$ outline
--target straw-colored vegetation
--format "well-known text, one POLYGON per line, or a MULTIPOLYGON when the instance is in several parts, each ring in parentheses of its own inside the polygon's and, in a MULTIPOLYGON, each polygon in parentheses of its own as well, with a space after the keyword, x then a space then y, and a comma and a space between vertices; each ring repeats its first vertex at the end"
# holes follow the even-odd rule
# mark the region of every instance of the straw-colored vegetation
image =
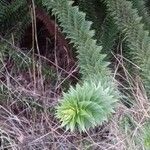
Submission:
POLYGON ((33 0, 29 1, 23 0, 0 0, 0 150, 54 150, 68 150, 72 149, 83 150, 150 150, 150 105, 149 101, 150 97, 150 30, 150 7, 149 1, 143 0, 73 0, 33 0))

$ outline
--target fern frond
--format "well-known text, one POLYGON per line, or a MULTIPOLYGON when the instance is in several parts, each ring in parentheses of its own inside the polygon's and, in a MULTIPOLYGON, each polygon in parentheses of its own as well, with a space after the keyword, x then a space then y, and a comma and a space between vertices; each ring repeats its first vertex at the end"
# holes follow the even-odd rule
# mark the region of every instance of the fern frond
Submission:
POLYGON ((105 0, 109 11, 110 11, 110 15, 114 18, 115 22, 117 25, 119 30, 123 32, 125 35, 128 46, 130 48, 132 56, 132 61, 136 63, 140 68, 139 73, 140 73, 144 83, 145 87, 149 96, 150 92, 150 41, 149 32, 145 30, 144 31, 144 26, 141 22, 142 17, 139 17, 138 12, 137 10, 132 8, 133 6, 131 2, 126 0, 105 0))
POLYGON ((102 48, 102 53, 106 53, 109 57, 111 55, 110 50, 112 50, 114 43, 118 36, 117 32, 118 33, 119 31, 117 30, 117 26, 115 25, 114 21, 110 16, 106 14, 106 7, 103 3, 102 1, 96 0, 80 0, 78 1, 79 9, 82 11, 86 13, 86 19, 91 21, 94 23, 91 26, 91 28, 95 30, 95 34, 94 38, 97 39, 97 43, 98 45, 102 45, 103 49, 102 48))
POLYGON ((4 15, 4 11, 8 4, 8 3, 5 2, 7 1, 0 0, 0 9, 1 7, 0 14, 0 24, 2 22, 2 18, 4 15))
POLYGON ((150 31, 150 15, 148 14, 148 10, 146 6, 146 2, 143 0, 131 0, 134 8, 139 10, 138 11, 139 16, 143 17, 142 18, 142 21, 144 24, 145 29, 150 31))
POLYGON ((63 126, 65 126, 73 131, 76 127, 81 131, 89 130, 88 129, 102 123, 109 116, 113 109, 113 105, 109 104, 115 104, 118 98, 118 92, 111 76, 111 72, 108 67, 109 63, 104 60, 107 55, 101 54, 102 47, 96 45, 96 40, 93 41, 94 31, 90 30, 91 26, 91 22, 85 20, 85 14, 79 11, 78 7, 72 7, 72 1, 64 0, 43 0, 43 5, 53 12, 57 17, 64 32, 74 45, 78 52, 78 57, 79 61, 80 71, 83 76, 83 84, 77 85, 75 89, 71 88, 68 93, 64 93, 62 100, 59 107, 57 109, 57 116, 61 121, 63 126), (95 111, 100 112, 101 109, 101 113, 95 113, 95 111), (108 104, 108 107, 105 106, 108 104), (99 111, 96 109, 100 109, 99 111), (104 118, 102 117, 104 114, 104 118))
POLYGON ((115 43, 115 41, 118 37, 119 30, 118 29, 112 17, 108 15, 107 15, 104 22, 102 26, 102 33, 101 42, 103 47, 102 51, 108 54, 109 57, 110 54, 110 50, 112 50, 115 43))
POLYGON ((0 0, 0 9, 1 7, 0 14, 0 28, 1 26, 0 31, 1 33, 4 32, 9 29, 14 27, 15 26, 20 23, 20 21, 24 20, 26 17, 28 11, 27 2, 28 1, 20 0, 16 0, 11 3, 10 4, 5 2, 5 4, 3 0, 0 0))
POLYGON ((86 13, 86 19, 93 22, 92 27, 91 25, 92 29, 93 29, 97 32, 95 32, 95 37, 93 38, 97 39, 97 43, 100 44, 101 44, 102 29, 102 25, 104 20, 106 16, 106 7, 101 1, 97 0, 80 0, 78 1, 79 9, 82 11, 86 13))
POLYGON ((150 14, 150 1, 148 0, 144 0, 145 2, 146 7, 148 11, 148 14, 150 14))
POLYGON ((85 15, 83 12, 79 12, 79 11, 78 7, 71 7, 72 1, 61 0, 56 0, 55 2, 51 0, 50 1, 46 0, 43 0, 43 4, 49 9, 52 9, 53 14, 57 15, 58 18, 61 24, 60 24, 63 28, 63 32, 67 34, 67 38, 71 39, 71 43, 74 43, 74 45, 78 50, 79 56, 78 54, 79 60, 79 65, 81 70, 80 70, 83 75, 83 76, 87 76, 92 74, 100 74, 104 76, 110 74, 110 70, 108 68, 109 63, 104 61, 104 60, 106 56, 105 54, 100 54, 102 47, 96 45, 96 40, 92 39, 95 34, 94 30, 90 30, 92 22, 86 21, 85 20, 85 15))

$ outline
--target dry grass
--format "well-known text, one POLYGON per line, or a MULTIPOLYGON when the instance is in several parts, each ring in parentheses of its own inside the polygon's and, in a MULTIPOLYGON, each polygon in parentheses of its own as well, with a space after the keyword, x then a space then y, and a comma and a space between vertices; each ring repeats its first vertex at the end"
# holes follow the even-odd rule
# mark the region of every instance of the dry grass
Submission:
MULTIPOLYGON (((61 95, 61 91, 65 88, 62 84, 71 76, 74 71, 71 70, 65 78, 61 76, 63 69, 58 72, 55 77, 55 84, 51 85, 51 81, 44 76, 44 74, 40 74, 40 79, 38 75, 34 77, 32 73, 32 68, 28 68, 28 71, 25 72, 18 69, 16 69, 16 65, 12 66, 10 70, 4 65, 5 61, 1 59, 2 64, 3 64, 0 71, 3 76, 3 82, 1 79, 0 88, 1 86, 0 111, 0 127, 1 149, 18 149, 22 150, 43 149, 80 149, 114 149, 114 143, 116 143, 116 140, 114 140, 114 134, 111 133, 109 127, 109 123, 83 134, 77 133, 71 133, 62 129, 58 120, 56 120, 54 116, 55 112, 55 107, 61 95), (14 70, 18 70, 19 73, 14 74, 14 70)), ((51 61, 46 58, 41 57, 47 61, 51 61)), ((69 81, 66 83, 71 84, 69 81)), ((37 61, 34 62, 36 65, 37 61)), ((37 72, 33 74, 38 74, 37 72)))
MULTIPOLYGON (((139 77, 132 77, 125 66, 125 62, 131 63, 134 67, 139 67, 134 64, 123 57, 122 53, 118 55, 113 54, 115 59, 114 68, 114 78, 119 79, 118 81, 119 87, 121 91, 127 91, 124 102, 127 101, 130 103, 130 107, 121 102, 117 105, 116 112, 110 119, 110 121, 97 128, 91 130, 86 133, 77 133, 79 132, 72 133, 62 128, 59 121, 55 119, 55 108, 63 91, 68 89, 68 88, 72 83, 72 79, 79 82, 80 80, 72 74, 78 70, 78 66, 71 66, 69 71, 66 70, 58 65, 57 53, 54 62, 48 58, 42 56, 38 53, 36 56, 32 57, 32 66, 28 67, 24 72, 14 64, 10 67, 8 65, 2 53, 0 56, 0 126, 0 150, 144 150, 143 142, 141 138, 142 131, 146 121, 149 120, 150 110, 150 105, 139 77), (50 69, 47 77, 43 71, 42 72, 43 62, 46 64, 52 64, 47 67, 50 69), (55 71, 51 71, 50 67, 53 67, 55 71), (121 73, 119 72, 121 67, 121 73)), ((9 44, 14 50, 23 52, 17 47, 16 48, 12 42, 4 41, 9 44)), ((24 58, 29 56, 24 53, 21 64, 25 63, 24 58)), ((33 18, 33 20, 33 26, 35 23, 33 18)), ((38 43, 35 44, 38 48, 38 43)), ((7 58, 9 61, 11 58, 7 58)))
MULTIPOLYGON (((37 74, 37 76, 33 77, 32 68, 28 68, 28 72, 25 73, 20 71, 20 74, 16 73, 17 74, 12 73, 16 66, 14 65, 9 71, 5 66, 5 61, 1 59, 2 64, 1 71, 6 80, 1 81, 0 86, 1 90, 0 103, 0 135, 1 149, 3 150, 7 149, 18 150, 47 150, 51 149, 58 150, 66 150, 70 149, 79 150, 99 150, 140 150, 144 149, 142 143, 137 144, 140 140, 141 129, 145 123, 145 121, 149 119, 149 102, 146 97, 143 89, 140 82, 132 78, 131 77, 125 68, 122 62, 123 58, 119 55, 116 56, 116 70, 114 76, 116 77, 119 75, 117 69, 120 64, 124 71, 127 76, 122 77, 125 81, 129 83, 130 91, 132 91, 131 98, 133 104, 131 108, 128 108, 124 105, 121 102, 116 109, 116 113, 112 117, 109 122, 86 133, 82 134, 78 133, 71 133, 61 128, 59 121, 55 119, 54 115, 55 113, 55 109, 63 88, 62 83, 68 79, 68 76, 71 76, 72 71, 68 72, 68 74, 65 78, 61 76, 63 69, 57 73, 55 77, 56 81, 53 88, 50 84, 45 84, 52 82, 50 81, 45 83, 46 79, 45 75, 41 73, 39 79, 37 74), (123 122, 126 118, 128 122, 123 122)), ((120 88, 126 89, 126 87, 120 83, 120 88)), ((51 61, 46 58, 42 57, 47 61, 51 61)), ((35 60, 35 65, 37 62, 35 60)))

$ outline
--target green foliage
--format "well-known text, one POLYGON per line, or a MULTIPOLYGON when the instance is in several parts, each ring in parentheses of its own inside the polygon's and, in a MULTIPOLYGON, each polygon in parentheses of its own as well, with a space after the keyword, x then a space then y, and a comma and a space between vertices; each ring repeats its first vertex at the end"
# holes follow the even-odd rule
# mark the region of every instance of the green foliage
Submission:
POLYGON ((111 57, 111 50, 113 50, 115 43, 115 41, 118 37, 118 32, 119 32, 115 23, 114 24, 114 20, 108 15, 107 14, 106 7, 102 1, 96 0, 87 0, 89 1, 84 0, 80 0, 78 1, 79 5, 79 9, 86 13, 86 19, 92 21, 93 23, 91 26, 91 28, 95 30, 95 34, 94 38, 97 39, 97 44, 102 45, 103 49, 102 48, 102 52, 107 54, 110 59, 111 57))
MULTIPOLYGON (((0 7, 1 9, 0 14, 0 18, 1 18, 3 17, 4 11, 8 4, 6 1, 2 0, 0 0, 0 7)), ((2 19, 1 19, 0 19, 1 22, 2 19)))
POLYGON ((137 64, 140 68, 140 69, 138 72, 140 73, 144 83, 146 89, 148 94, 150 94, 150 50, 150 41, 149 32, 144 30, 143 24, 141 22, 141 17, 139 17, 137 10, 132 8, 133 6, 131 2, 124 0, 105 0, 109 11, 110 11, 110 14, 114 19, 117 25, 119 30, 125 35, 128 46, 130 49, 131 50, 130 53, 132 56, 132 61, 137 64))
MULTIPOLYGON (((30 56, 24 53, 18 48, 17 48, 9 43, 9 41, 7 41, 1 40, 0 43, 0 53, 1 51, 0 55, 1 61, 8 61, 7 60, 7 59, 11 60, 11 63, 16 65, 19 70, 27 70, 28 67, 32 65, 32 61, 30 56)), ((3 62, 0 62, 0 63, 1 64, 3 62)))
MULTIPOLYGON (((26 0, 17 0, 11 1, 9 4, 8 2, 4 0, 0 0, 0 24, 1 26, 0 31, 1 35, 10 36, 11 34, 9 33, 13 33, 14 35, 15 41, 19 40, 21 36, 24 32, 26 28, 31 22, 31 8, 33 4, 30 3, 26 0)), ((36 0, 35 3, 36 6, 42 6, 42 0, 36 0)), ((6 37, 9 38, 11 37, 6 37)))
POLYGON ((119 123, 120 123, 120 126, 123 131, 127 136, 131 136, 131 132, 134 131, 134 130, 136 127, 134 119, 133 120, 132 116, 129 115, 131 114, 125 114, 127 115, 123 116, 119 123))
POLYGON ((115 41, 118 37, 119 30, 118 30, 116 25, 112 17, 108 15, 107 15, 102 26, 102 32, 101 43, 103 47, 102 52, 103 50, 103 52, 108 54, 109 57, 110 55, 110 50, 112 50, 114 45, 115 45, 115 41))
POLYGON ((148 124, 144 126, 142 136, 144 144, 146 150, 150 150, 150 125, 148 124))
POLYGON ((109 115, 113 112, 114 104, 116 101, 116 97, 113 97, 111 91, 112 89, 103 84, 108 84, 107 82, 102 84, 100 82, 96 83, 92 81, 91 83, 89 82, 84 82, 82 86, 78 84, 77 83, 76 88, 71 87, 69 91, 68 92, 63 94, 63 98, 60 102, 60 106, 57 107, 57 116, 62 122, 62 126, 66 126, 66 129, 71 129, 73 132, 76 128, 80 131, 85 131, 89 129, 90 127, 94 127, 98 125, 101 125, 102 122, 107 121, 109 115), (108 88, 104 88, 104 86, 106 87, 108 88))
POLYGON ((134 8, 138 10, 139 17, 140 15, 142 18, 142 22, 144 23, 144 27, 145 29, 150 31, 150 17, 148 13, 148 7, 147 9, 145 0, 131 0, 134 8))
POLYGON ((16 0, 10 3, 6 3, 6 1, 2 0, 0 0, 0 22, 1 26, 0 31, 2 33, 7 30, 12 30, 12 28, 16 27, 20 22, 25 21, 26 23, 28 9, 27 5, 27 1, 25 0, 16 0))
POLYGON ((103 47, 96 45, 96 40, 92 39, 94 35, 94 31, 90 30, 91 26, 91 22, 85 20, 85 14, 79 11, 78 7, 72 7, 72 1, 64 0, 43 0, 43 5, 47 7, 50 11, 52 8, 52 13, 56 15, 60 23, 60 25, 63 29, 63 31, 75 46, 78 52, 78 57, 79 61, 80 71, 83 76, 83 84, 77 85, 75 89, 71 88, 67 93, 65 93, 60 105, 57 109, 57 117, 62 121, 62 125, 69 129, 74 130, 74 128, 78 128, 81 132, 89 129, 90 127, 94 127, 95 125, 103 123, 111 113, 113 109, 113 105, 109 105, 116 102, 118 98, 116 86, 114 85, 110 70, 108 67, 109 63, 105 61, 106 55, 100 53, 103 47), (95 113, 96 109, 101 109, 97 111, 102 113, 95 113), (87 101, 84 100, 87 99, 87 101))
POLYGON ((105 54, 100 54, 102 47, 96 45, 96 40, 91 39, 93 37, 95 32, 92 30, 90 30, 91 26, 92 23, 88 21, 85 21, 85 15, 83 12, 79 12, 78 7, 71 7, 72 2, 64 0, 61 1, 57 0, 55 2, 51 1, 43 0, 43 4, 47 6, 48 9, 52 9, 53 14, 56 14, 60 22, 60 24, 63 28, 63 32, 67 34, 67 38, 71 39, 71 41, 77 49, 79 56, 78 54, 79 61, 80 71, 84 77, 91 75, 100 74, 98 75, 105 76, 109 74, 110 74, 110 70, 108 68, 109 63, 104 61, 104 60, 106 56, 105 54))
MULTIPOLYGON (((150 16, 144 0, 105 0, 109 11, 105 10, 105 6, 98 0, 78 0, 79 4, 79 8, 76 6, 72 6, 72 0, 36 0, 34 5, 42 7, 42 9, 47 8, 49 12, 56 16, 61 27, 66 36, 77 51, 78 55, 79 65, 82 76, 82 80, 75 87, 71 86, 71 81, 64 79, 60 90, 64 91, 56 109, 56 117, 61 121, 61 125, 66 127, 67 130, 85 132, 90 129, 102 124, 110 118, 115 109, 116 103, 120 97, 112 75, 112 73, 105 53, 109 54, 112 49, 114 50, 117 44, 116 41, 120 35, 127 40, 122 45, 124 50, 123 55, 137 64, 140 68, 134 68, 135 73, 132 75, 141 75, 148 94, 150 95, 150 39, 148 29, 150 32, 150 16), (80 10, 84 11, 85 13, 78 11, 80 10), (97 37, 97 41, 93 39, 97 37), (97 43, 102 46, 98 46, 97 43), (91 21, 86 21, 87 19, 91 21)), ((8 72, 11 76, 18 74, 20 75, 22 70, 25 72, 28 68, 32 73, 33 62, 35 66, 35 75, 38 70, 39 63, 42 67, 41 74, 45 82, 43 83, 44 89, 50 80, 51 91, 55 88, 57 80, 61 81, 64 78, 57 79, 59 72, 52 68, 44 61, 40 62, 37 59, 33 60, 31 52, 22 51, 16 47, 16 39, 12 39, 15 44, 11 44, 9 39, 15 38, 22 33, 27 25, 31 22, 30 15, 30 9, 33 5, 25 0, 14 0, 10 3, 8 3, 4 0, 0 0, 0 34, 5 35, 5 40, 0 41, 0 78, 4 78, 7 73, 5 66, 5 62, 10 61, 12 62, 12 66, 8 72)), ((126 97, 124 96, 123 104, 128 107, 127 113, 121 108, 115 118, 118 122, 115 124, 119 125, 120 130, 119 135, 123 133, 126 137, 125 143, 129 149, 145 149, 150 149, 150 126, 148 125, 140 129, 141 119, 139 119, 147 110, 143 109, 146 104, 142 105, 142 109, 136 112, 135 101, 131 103, 131 101, 136 92, 131 90, 132 84, 129 79, 128 81, 121 81, 121 83, 124 87, 120 90, 126 97)), ((35 100, 27 94, 27 96, 20 96, 20 92, 15 90, 14 92, 8 91, 12 89, 9 89, 2 80, 0 87, 0 103, 6 105, 4 100, 9 100, 11 96, 17 105, 23 107, 28 107, 39 112, 43 112, 48 111, 53 114, 55 110, 54 107, 43 107, 41 102, 37 99, 35 100)), ((93 145, 93 141, 91 142, 85 138, 83 143, 83 149, 90 149, 93 145)), ((128 65, 128 73, 132 67, 127 63, 122 65, 125 67, 128 65)), ((7 137, 3 131, 1 134, 7 137)), ((3 141, 7 144, 7 139, 3 141)), ((124 76, 123 72, 120 76, 124 76)), ((13 84, 13 81, 9 82, 13 84)))
POLYGON ((97 39, 97 43, 100 44, 101 44, 102 29, 102 25, 106 15, 106 8, 105 6, 101 1, 97 0, 78 0, 78 5, 80 10, 86 13, 86 19, 92 21, 93 23, 91 27, 93 29, 96 31, 95 34, 95 38, 97 39))

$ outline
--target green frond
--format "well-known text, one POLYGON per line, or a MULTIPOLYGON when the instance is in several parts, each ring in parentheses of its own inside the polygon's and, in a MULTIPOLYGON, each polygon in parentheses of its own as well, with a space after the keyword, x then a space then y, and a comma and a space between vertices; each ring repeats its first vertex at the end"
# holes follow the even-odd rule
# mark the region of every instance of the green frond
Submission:
POLYGON ((0 0, 0 9, 1 7, 0 14, 0 23, 2 20, 3 15, 4 17, 4 12, 6 8, 9 4, 8 2, 4 0, 0 0))
POLYGON ((144 0, 145 2, 146 7, 148 12, 149 15, 150 13, 150 1, 148 0, 144 0))
POLYGON ((139 16, 143 17, 142 18, 142 22, 144 23, 144 27, 145 29, 150 31, 150 15, 148 13, 148 9, 147 9, 145 0, 131 0, 133 5, 133 8, 137 9, 138 11, 139 16))
POLYGON ((43 0, 43 4, 49 9, 52 9, 53 14, 55 14, 58 18, 60 22, 60 24, 63 28, 63 32, 67 34, 67 38, 71 39, 71 43, 74 43, 74 45, 77 49, 79 54, 78 56, 79 60, 79 64, 81 71, 81 72, 84 76, 88 76, 90 72, 90 74, 100 74, 104 76, 110 72, 108 68, 109 63, 104 61, 106 55, 102 54, 100 54, 102 47, 96 45, 96 40, 92 39, 94 35, 95 32, 92 30, 90 30, 91 26, 92 23, 88 21, 85 21, 85 15, 83 12, 79 12, 79 11, 78 7, 71 7, 72 1, 60 0, 53 1, 51 0, 43 0))
POLYGON ((105 61, 106 55, 101 53, 102 47, 96 45, 96 40, 93 40, 93 36, 95 35, 93 30, 90 30, 91 26, 91 22, 85 20, 85 14, 79 11, 78 7, 72 5, 73 1, 63 0, 43 0, 43 5, 47 7, 48 10, 52 10, 52 13, 57 17, 61 27, 63 28, 63 32, 66 33, 68 39, 73 43, 76 48, 78 53, 78 57, 79 61, 80 71, 83 76, 83 84, 77 85, 75 89, 71 88, 68 93, 64 93, 64 94, 59 107, 57 109, 57 116, 61 121, 63 126, 64 126, 72 131, 77 127, 80 131, 84 131, 90 128, 102 123, 107 120, 107 116, 113 112, 112 106, 109 104, 115 103, 118 99, 118 92, 116 88, 115 84, 110 84, 114 82, 111 76, 111 72, 108 67, 109 63, 105 61), (96 114, 95 111, 101 112, 96 114))
POLYGON ((10 4, 5 2, 5 4, 3 0, 0 0, 0 21, 1 27, 0 31, 1 33, 4 32, 9 29, 9 30, 18 24, 20 24, 18 23, 26 18, 27 17, 25 17, 28 11, 27 2, 28 1, 22 0, 16 0, 10 3, 10 4))
POLYGON ((86 13, 86 19, 92 21, 93 23, 91 27, 95 30, 95 34, 94 38, 97 39, 97 43, 100 44, 101 44, 102 29, 102 25, 104 20, 106 16, 106 7, 101 1, 97 0, 78 0, 79 9, 84 12, 86 13))
POLYGON ((95 38, 96 38, 98 42, 97 43, 102 45, 103 47, 102 52, 108 54, 110 56, 111 53, 110 52, 112 49, 114 45, 114 43, 118 36, 118 32, 119 32, 116 25, 115 26, 114 20, 110 16, 106 14, 106 6, 101 2, 103 1, 95 0, 87 0, 89 1, 83 0, 79 0, 78 3, 79 3, 79 7, 82 11, 86 13, 86 19, 92 21, 93 23, 91 27, 96 31, 94 39, 95 38))
POLYGON ((103 24, 102 25, 102 33, 101 42, 103 47, 102 51, 108 54, 109 57, 111 53, 109 52, 112 50, 115 43, 115 41, 118 37, 119 29, 118 31, 117 25, 116 25, 114 20, 113 19, 110 15, 107 15, 105 19, 103 24))
POLYGON ((139 17, 138 12, 137 10, 132 8, 133 6, 131 2, 126 0, 105 0, 109 11, 110 11, 110 15, 114 18, 115 22, 117 25, 119 30, 125 35, 128 46, 130 48, 131 52, 130 52, 133 57, 132 56, 132 61, 137 64, 140 68, 139 72, 141 75, 141 76, 143 79, 144 84, 147 91, 148 95, 150 94, 150 41, 149 32, 145 30, 144 31, 144 26, 141 22, 142 17, 139 17))

